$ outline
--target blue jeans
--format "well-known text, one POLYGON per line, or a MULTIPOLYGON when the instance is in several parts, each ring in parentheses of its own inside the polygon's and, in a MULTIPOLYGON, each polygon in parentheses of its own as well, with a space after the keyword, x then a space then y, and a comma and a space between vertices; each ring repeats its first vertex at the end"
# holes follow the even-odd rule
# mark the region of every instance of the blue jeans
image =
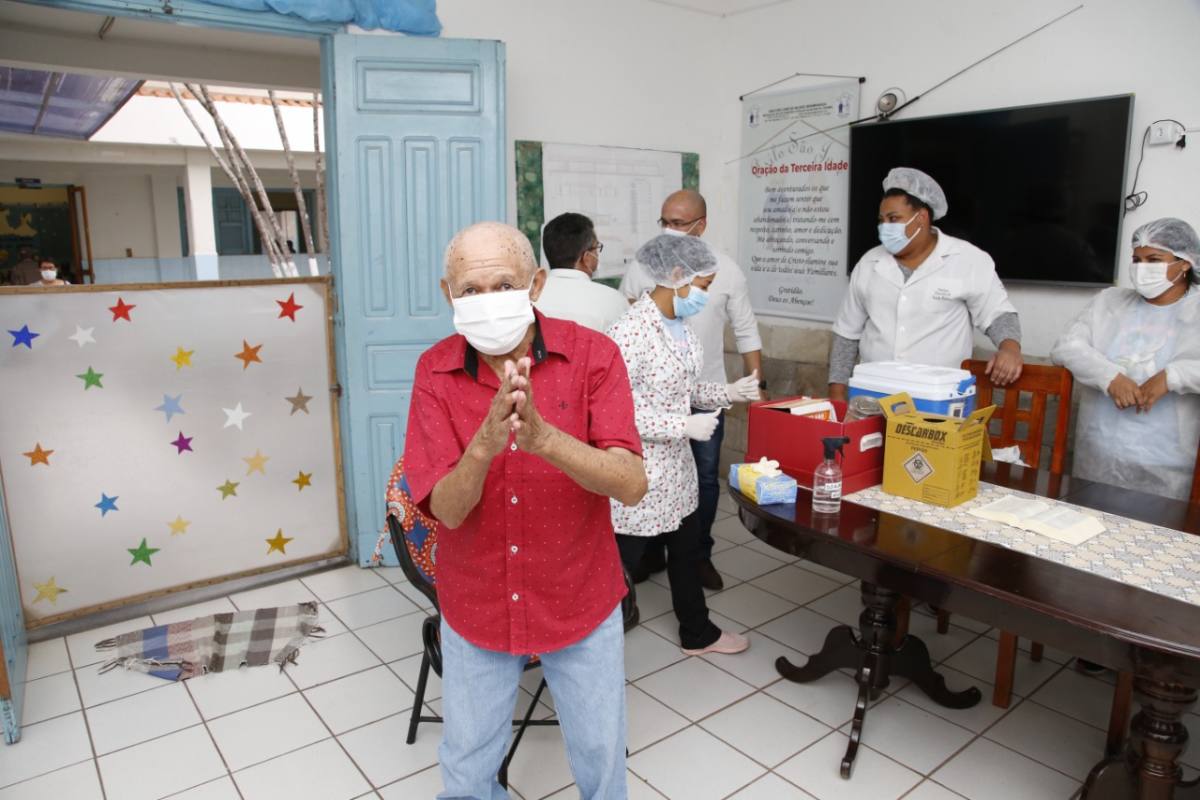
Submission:
MULTIPOLYGON (((717 509, 721 490, 719 468, 721 446, 723 441, 725 411, 719 417, 719 421, 712 437, 706 442, 694 441, 690 442, 697 469, 698 481, 698 504, 695 523, 700 538, 702 558, 710 561, 714 544, 711 532, 717 509)), ((692 409, 692 413, 699 413, 702 409, 692 409)))
MULTIPOLYGON (((582 800, 623 800, 627 797, 625 753, 626 739, 623 619, 619 603, 607 619, 581 641, 559 650, 538 655, 558 714, 570 766, 582 800)), ((444 789, 438 800, 507 800, 509 796, 496 779, 511 738, 518 683, 528 658, 482 649, 461 638, 443 619, 441 625, 443 664, 442 684, 444 725, 439 757, 444 789)))

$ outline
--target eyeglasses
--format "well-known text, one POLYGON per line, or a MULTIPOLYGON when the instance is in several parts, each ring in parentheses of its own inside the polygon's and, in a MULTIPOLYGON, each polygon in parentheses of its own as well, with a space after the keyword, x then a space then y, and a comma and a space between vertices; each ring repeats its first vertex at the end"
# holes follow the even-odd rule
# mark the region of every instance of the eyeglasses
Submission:
POLYGON ((706 214, 689 221, 681 220, 669 220, 660 217, 657 221, 660 228, 674 228, 672 229, 689 228, 700 221, 706 219, 706 214))
POLYGON ((598 255, 603 252, 604 246, 602 242, 597 241, 594 245, 588 248, 588 251, 594 251, 598 255))

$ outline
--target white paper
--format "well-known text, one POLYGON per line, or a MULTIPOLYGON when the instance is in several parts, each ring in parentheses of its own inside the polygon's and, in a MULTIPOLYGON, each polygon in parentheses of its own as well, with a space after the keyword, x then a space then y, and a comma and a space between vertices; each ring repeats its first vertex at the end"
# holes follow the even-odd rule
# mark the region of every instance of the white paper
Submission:
POLYGON ((542 148, 543 194, 544 219, 548 222, 565 211, 585 214, 594 221, 597 237, 604 245, 596 278, 622 278, 640 245, 661 232, 657 223, 664 198, 682 187, 682 155, 676 152, 623 148, 545 143, 542 148))

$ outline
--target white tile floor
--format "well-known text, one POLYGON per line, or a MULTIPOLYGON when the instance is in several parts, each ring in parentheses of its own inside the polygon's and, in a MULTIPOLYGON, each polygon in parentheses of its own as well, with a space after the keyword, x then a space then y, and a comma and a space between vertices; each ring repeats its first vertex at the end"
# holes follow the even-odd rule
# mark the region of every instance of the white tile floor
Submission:
MULTIPOLYGON (((716 621, 749 632, 753 648, 743 655, 686 658, 679 652, 664 574, 638 588, 643 622, 626 637, 629 791, 632 800, 950 799, 1068 799, 1102 753, 1111 685, 1072 671, 1067 655, 1048 649, 1045 661, 1018 661, 1016 697, 1007 711, 989 705, 996 647, 993 631, 957 618, 950 634, 938 636, 929 617, 914 614, 912 627, 930 646, 952 688, 978 685, 986 699, 974 709, 955 711, 939 707, 905 681, 897 681, 871 710, 851 782, 837 775, 857 687, 841 672, 804 686, 780 680, 772 664, 780 654, 799 661, 820 647, 831 625, 858 617, 857 587, 845 576, 757 547, 734 518, 723 512, 714 529, 721 546, 715 559, 728 587, 709 599, 716 621)), ((434 797, 441 787, 437 766, 438 725, 422 725, 416 745, 403 744, 420 661, 419 630, 426 603, 397 570, 365 571, 351 566, 155 616, 155 624, 228 608, 248 608, 317 599, 330 637, 304 646, 297 665, 283 673, 265 668, 208 676, 177 684, 126 671, 98 675, 94 642, 108 634, 152 624, 148 617, 31 646, 22 743, 0 747, 0 798, 248 800, 350 800, 361 797, 413 800, 434 797)), ((533 728, 525 737, 511 770, 512 796, 525 800, 576 798, 558 728, 533 728)), ((433 676, 426 697, 431 710, 439 708, 440 682, 433 676)), ((1200 736, 1200 716, 1188 715, 1189 726, 1200 736)), ((553 714, 553 699, 548 698, 541 715, 553 714)), ((1194 752, 1184 762, 1197 768, 1200 757, 1194 752)))

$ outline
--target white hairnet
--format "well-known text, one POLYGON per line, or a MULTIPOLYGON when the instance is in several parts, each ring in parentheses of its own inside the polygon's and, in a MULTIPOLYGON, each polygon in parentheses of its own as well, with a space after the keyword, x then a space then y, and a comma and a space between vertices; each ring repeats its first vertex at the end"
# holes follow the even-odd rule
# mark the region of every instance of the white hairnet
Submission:
MULTIPOLYGON (((1194 267, 1200 266, 1200 235, 1186 222, 1176 218, 1161 218, 1144 224, 1136 229, 1132 238, 1133 247, 1151 247, 1171 252, 1178 257, 1186 260, 1194 267)), ((1193 279, 1196 280, 1196 271, 1193 269, 1193 279)))
POLYGON ((709 246, 698 237, 683 235, 660 234, 643 244, 636 253, 636 259, 643 265, 648 276, 658 285, 678 288, 688 284, 697 276, 713 274, 717 268, 716 256, 709 246), (677 267, 681 270, 681 274, 674 274, 677 267))
POLYGON ((944 217, 948 210, 948 202, 942 189, 933 178, 917 169, 905 167, 898 167, 890 170, 883 182, 883 188, 885 192, 892 189, 899 189, 918 199, 930 207, 933 221, 944 217))

